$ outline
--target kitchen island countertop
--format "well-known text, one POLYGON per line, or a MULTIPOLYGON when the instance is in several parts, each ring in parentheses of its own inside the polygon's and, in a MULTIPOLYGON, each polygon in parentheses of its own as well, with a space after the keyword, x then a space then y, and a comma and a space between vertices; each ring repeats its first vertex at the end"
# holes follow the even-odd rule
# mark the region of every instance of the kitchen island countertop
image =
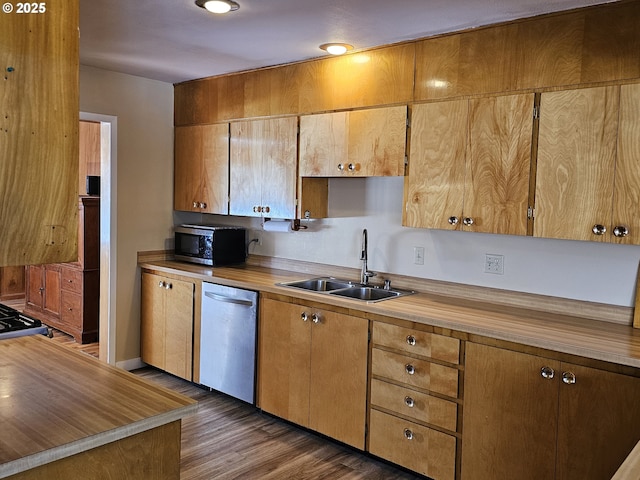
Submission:
MULTIPOLYGON (((179 458, 179 419, 196 412, 197 402, 125 371, 106 364, 88 355, 58 344, 47 337, 36 335, 0 340, 0 479, 42 467, 87 451, 116 443, 137 435, 175 423, 173 432, 177 434, 177 453, 179 458)), ((89 478, 86 464, 76 473, 82 478, 89 478)), ((147 446, 141 446, 138 455, 142 457, 147 446)), ((123 455, 116 462, 125 462, 123 455)))

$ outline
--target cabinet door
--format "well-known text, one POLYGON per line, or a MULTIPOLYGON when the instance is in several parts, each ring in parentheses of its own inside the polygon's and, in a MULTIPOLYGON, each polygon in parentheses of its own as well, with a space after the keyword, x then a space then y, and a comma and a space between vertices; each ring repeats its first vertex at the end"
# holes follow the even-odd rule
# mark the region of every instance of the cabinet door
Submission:
POLYGON ((341 163, 343 169, 348 157, 348 134, 349 123, 348 111, 331 113, 300 116, 300 176, 307 177, 330 177, 341 176, 343 170, 338 169, 341 163))
POLYGON ((35 307, 37 309, 43 309, 44 293, 44 267, 41 265, 30 265, 26 267, 26 305, 35 307))
POLYGON ((59 317, 61 310, 61 268, 59 264, 44 265, 44 296, 43 307, 46 312, 59 317))
POLYGON ((464 184, 468 130, 468 102, 464 100, 421 104, 412 107, 409 163, 408 174, 405 183, 405 207, 403 225, 413 227, 455 230, 461 227, 460 219, 463 210, 464 184))
POLYGON ((624 85, 620 87, 620 108, 618 142, 615 176, 612 225, 613 233, 612 242, 640 245, 640 216, 638 212, 640 208, 640 159, 640 84, 624 85), (616 228, 626 228, 628 233, 624 236, 616 236, 616 228))
POLYGON ((307 310, 307 322, 302 319, 305 308, 298 305, 266 299, 260 299, 260 327, 258 361, 258 406, 265 411, 304 426, 309 426, 310 351, 311 333, 311 312, 307 310))
POLYGON ((534 94, 522 94, 474 99, 470 100, 469 115, 469 152, 465 182, 464 207, 464 217, 472 219, 473 223, 468 226, 466 221, 463 229, 477 232, 518 235, 527 235, 527 211, 529 203, 529 184, 531 160, 531 147, 533 131, 533 116, 534 94))
POLYGON ((637 406, 640 395, 640 379, 610 372, 574 365, 562 364, 562 378, 575 378, 575 383, 571 384, 560 383, 560 392, 558 438, 558 463, 556 473, 556 480, 587 480, 610 479, 640 438, 640 411, 637 406))
POLYGON ((553 479, 555 475, 559 382, 554 378, 543 378, 540 371, 544 367, 552 368, 556 377, 560 370, 560 363, 539 357, 467 342, 464 393, 461 476, 462 480, 528 480, 553 479))
POLYGON ((308 310, 317 315, 318 323, 313 323, 311 337, 311 362, 310 415, 309 428, 360 449, 364 449, 367 390, 368 320, 328 311, 308 310))
POLYGON ((545 93, 541 95, 535 203, 534 236, 580 240, 607 241, 610 237, 610 227, 613 192, 619 96, 619 87, 611 86, 545 93), (597 224, 607 228, 607 234, 596 235, 593 230, 597 224))
POLYGON ((165 344, 166 340, 165 323, 165 294, 163 284, 163 278, 157 275, 142 272, 141 281, 141 357, 144 362, 161 369, 165 369, 165 344))
POLYGON ((295 218, 296 173, 297 161, 297 117, 236 122, 231 124, 230 170, 230 215, 261 216, 279 218, 295 218))
POLYGON ((178 210, 222 214, 228 214, 229 134, 229 124, 215 124, 195 126, 176 127, 175 132, 174 183, 174 208, 178 210))
POLYGON ((194 283, 173 279, 166 279, 165 296, 164 318, 165 324, 164 328, 165 340, 165 370, 181 378, 191 380, 193 357, 193 317, 194 283))

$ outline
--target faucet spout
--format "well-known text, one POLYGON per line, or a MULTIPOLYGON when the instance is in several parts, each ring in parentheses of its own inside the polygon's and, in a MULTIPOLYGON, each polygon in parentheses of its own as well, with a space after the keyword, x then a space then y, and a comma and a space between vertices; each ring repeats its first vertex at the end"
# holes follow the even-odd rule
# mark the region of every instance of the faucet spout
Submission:
POLYGON ((360 260, 362 261, 361 280, 361 284, 367 285, 370 277, 376 276, 376 273, 372 272, 368 270, 368 233, 366 227, 364 230, 363 228, 362 247, 360 260))

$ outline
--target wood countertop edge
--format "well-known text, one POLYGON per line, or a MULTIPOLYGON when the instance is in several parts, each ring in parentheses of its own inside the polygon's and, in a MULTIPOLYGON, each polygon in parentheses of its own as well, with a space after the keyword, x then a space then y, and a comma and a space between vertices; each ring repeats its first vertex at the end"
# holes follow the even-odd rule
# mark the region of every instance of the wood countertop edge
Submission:
POLYGON ((126 425, 98 434, 21 458, 0 465, 0 478, 5 478, 18 473, 59 460, 138 434, 173 422, 196 413, 199 405, 194 403, 126 425))
POLYGON ((555 315, 510 307, 502 309, 521 312, 526 316, 538 314, 539 318, 531 317, 520 322, 510 321, 509 314, 496 310, 481 310, 482 302, 464 301, 462 305, 447 305, 429 306, 429 299, 439 296, 422 293, 377 303, 370 303, 332 296, 324 293, 310 292, 276 285, 277 283, 309 278, 312 274, 248 267, 240 270, 222 267, 214 269, 172 261, 140 262, 139 267, 155 272, 185 277, 206 282, 213 282, 228 286, 256 290, 262 292, 294 298, 310 302, 321 303, 350 310, 422 324, 524 345, 576 356, 633 367, 640 368, 640 353, 636 357, 628 352, 632 338, 637 337, 638 352, 640 352, 640 333, 634 332, 633 327, 587 319, 581 320, 584 325, 578 325, 576 316, 573 323, 564 315, 555 315), (619 341, 613 343, 600 340, 596 326, 618 332, 619 341), (599 347, 582 345, 576 339, 576 335, 581 335, 585 338, 598 338, 599 347), (452 315, 464 316, 468 320, 445 318, 452 315), (543 329, 551 329, 558 338, 553 338, 543 329), (531 329, 525 334, 518 333, 523 326, 531 329), (479 320, 486 320, 487 324, 483 326, 479 324, 479 320), (421 311, 411 312, 413 308, 421 311), (473 307, 477 302, 478 308, 473 307))

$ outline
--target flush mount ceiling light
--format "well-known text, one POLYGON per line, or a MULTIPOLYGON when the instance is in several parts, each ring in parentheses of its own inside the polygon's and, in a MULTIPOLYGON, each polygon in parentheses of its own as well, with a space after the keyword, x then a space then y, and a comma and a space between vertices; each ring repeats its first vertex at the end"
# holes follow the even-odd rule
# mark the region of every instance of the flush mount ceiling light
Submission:
POLYGON ((344 43, 327 43, 319 46, 319 48, 326 51, 330 54, 335 55, 341 55, 354 48, 352 45, 344 43))
POLYGON ((213 13, 221 14, 226 13, 230 11, 234 11, 239 9, 240 7, 238 3, 232 0, 196 0, 195 3, 196 5, 209 11, 213 13))

